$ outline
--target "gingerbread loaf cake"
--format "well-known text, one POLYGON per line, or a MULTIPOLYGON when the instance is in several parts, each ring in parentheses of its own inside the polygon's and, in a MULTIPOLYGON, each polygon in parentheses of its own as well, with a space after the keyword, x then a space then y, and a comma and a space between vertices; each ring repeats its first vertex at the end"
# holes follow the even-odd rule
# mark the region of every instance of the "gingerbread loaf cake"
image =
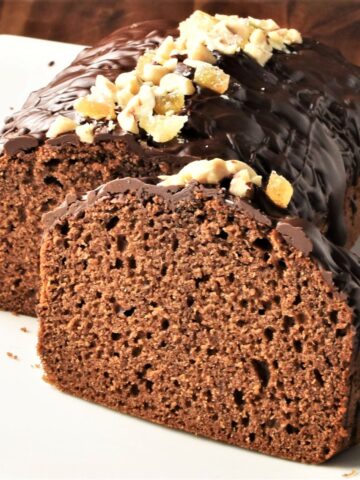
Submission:
POLYGON ((280 217, 287 214, 300 217, 315 223, 324 235, 339 245, 351 245, 359 231, 358 201, 360 81, 359 68, 350 64, 337 52, 313 40, 303 39, 297 30, 280 28, 274 21, 223 15, 212 16, 196 11, 190 18, 180 24, 180 29, 162 22, 147 22, 120 29, 94 47, 85 49, 70 66, 61 73, 46 87, 30 95, 22 110, 7 120, 0 141, 3 147, 0 165, 0 308, 34 315, 38 289, 39 248, 42 231, 41 216, 60 202, 66 194, 84 192, 117 177, 171 174, 189 162, 201 158, 237 159, 252 165, 266 181, 273 170, 290 182, 295 192, 288 206, 265 202, 261 207, 266 213, 280 217))
POLYGON ((65 392, 150 421, 257 451, 302 462, 319 463, 360 440, 360 360, 359 355, 360 267, 358 258, 330 242, 315 225, 302 219, 278 219, 260 211, 258 207, 268 199, 288 200, 289 186, 282 176, 264 186, 254 171, 243 163, 217 160, 190 163, 176 175, 155 182, 128 178, 111 181, 81 199, 71 196, 57 209, 45 216, 46 230, 41 250, 40 332, 39 351, 48 381, 65 392))

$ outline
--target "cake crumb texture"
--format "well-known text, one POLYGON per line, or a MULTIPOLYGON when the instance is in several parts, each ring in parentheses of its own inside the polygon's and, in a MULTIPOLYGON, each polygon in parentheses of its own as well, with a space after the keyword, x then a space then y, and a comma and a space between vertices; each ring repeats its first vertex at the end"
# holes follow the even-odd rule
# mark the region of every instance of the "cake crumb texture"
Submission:
POLYGON ((172 209, 162 197, 130 193, 104 198, 76 214, 62 217, 45 234, 41 252, 41 290, 39 316, 41 320, 39 350, 48 381, 64 391, 117 410, 161 424, 235 445, 302 462, 320 463, 355 442, 359 435, 357 407, 359 400, 359 367, 355 360, 356 331, 353 324, 354 312, 335 288, 326 282, 316 262, 284 241, 281 235, 269 226, 256 221, 234 204, 195 191, 192 199, 180 200, 172 209))
POLYGON ((130 153, 122 141, 102 142, 95 145, 65 145, 60 149, 45 145, 28 153, 20 152, 14 157, 4 156, 0 157, 0 181, 1 185, 0 206, 1 221, 0 226, 0 277, 1 281, 0 296, 0 308, 28 315, 35 315, 39 281, 38 273, 39 263, 39 251, 42 232, 42 215, 59 204, 66 194, 85 192, 115 177, 139 175, 144 176, 162 172, 166 174, 171 172, 165 162, 155 160, 151 163, 146 163, 135 154, 130 153))

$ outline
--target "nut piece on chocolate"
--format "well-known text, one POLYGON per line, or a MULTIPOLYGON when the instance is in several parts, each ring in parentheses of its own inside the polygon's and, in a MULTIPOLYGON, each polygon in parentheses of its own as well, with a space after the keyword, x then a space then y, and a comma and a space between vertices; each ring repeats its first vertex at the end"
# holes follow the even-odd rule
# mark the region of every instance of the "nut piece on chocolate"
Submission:
POLYGON ((232 178, 231 185, 241 180, 240 172, 245 171, 247 172, 248 183, 250 182, 260 186, 262 180, 250 166, 243 162, 236 160, 228 160, 228 161, 218 158, 211 160, 199 160, 189 163, 178 172, 171 176, 161 175, 158 177, 162 180, 158 185, 165 186, 184 186, 194 180, 195 180, 203 184, 218 184, 225 178, 232 178))
MULTIPOLYGON (((196 181, 203 184, 218 184, 226 178, 230 178, 229 192, 233 195, 241 198, 247 196, 251 188, 251 185, 257 185, 259 188, 262 184, 262 176, 258 175, 248 164, 237 160, 230 160, 226 161, 222 159, 217 158, 212 160, 200 160, 189 163, 176 174, 169 176, 160 175, 161 181, 158 185, 165 186, 184 186, 195 180, 196 181)), ((293 194, 293 189, 290 183, 282 176, 273 171, 270 176, 266 186, 265 193, 272 202, 279 207, 284 209, 288 207, 293 194)))
POLYGON ((360 368, 359 355, 360 269, 357 258, 328 242, 315 227, 301 220, 276 223, 245 201, 228 194, 226 187, 204 186, 195 181, 183 187, 147 185, 137 179, 126 179, 111 181, 79 202, 70 199, 45 219, 49 225, 41 249, 40 341, 39 350, 48 381, 64 391, 120 411, 171 427, 241 447, 302 462, 320 463, 356 442, 360 426, 358 413, 360 368))
POLYGON ((267 184, 265 192, 270 199, 277 205, 282 208, 287 208, 292 197, 293 193, 293 188, 289 182, 283 176, 279 175, 274 171, 272 171, 267 184))
MULTIPOLYGON (((232 55, 242 50, 253 58, 262 66, 271 58, 273 49, 286 50, 285 44, 303 43, 300 33, 293 29, 280 29, 276 23, 271 20, 259 20, 250 17, 246 19, 235 16, 217 15, 213 16, 197 10, 179 26, 180 34, 178 38, 167 36, 157 48, 147 50, 138 58, 135 68, 131 71, 122 73, 116 78, 114 83, 103 75, 97 75, 89 94, 75 100, 73 109, 84 119, 113 121, 117 116, 118 123, 123 131, 138 135, 141 127, 155 142, 162 143, 169 142, 177 136, 187 121, 187 117, 179 114, 184 106, 185 96, 193 95, 196 90, 191 80, 180 73, 174 73, 179 63, 177 55, 185 56, 183 63, 195 69, 194 81, 198 86, 223 95, 229 88, 230 76, 214 64, 218 61, 213 51, 226 55, 232 55), (180 107, 163 109, 155 105, 167 105, 168 92, 176 92, 184 96, 180 107), (155 118, 160 109, 164 115, 169 115, 168 126, 165 133, 161 134, 160 130, 165 124, 165 119, 155 118), (146 97, 142 94, 146 88, 146 97), (153 103, 156 95, 157 103, 153 103)), ((68 125, 61 116, 55 122, 59 122, 59 128, 52 125, 47 134, 50 139, 74 129, 82 142, 91 143, 93 133, 73 125, 68 125)))
POLYGON ((76 122, 69 118, 61 115, 58 115, 52 123, 46 135, 49 138, 54 138, 62 134, 75 130, 76 126, 76 122))

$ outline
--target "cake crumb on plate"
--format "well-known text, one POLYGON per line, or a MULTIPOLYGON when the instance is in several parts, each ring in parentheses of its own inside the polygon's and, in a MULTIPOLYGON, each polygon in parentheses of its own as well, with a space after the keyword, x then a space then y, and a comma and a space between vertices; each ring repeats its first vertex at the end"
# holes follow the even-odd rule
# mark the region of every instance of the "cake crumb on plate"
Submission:
POLYGON ((356 476, 358 476, 358 471, 354 469, 352 469, 349 473, 345 473, 341 476, 348 478, 352 478, 356 476))
POLYGON ((18 356, 15 354, 11 352, 6 352, 6 355, 10 358, 14 360, 18 360, 18 356))

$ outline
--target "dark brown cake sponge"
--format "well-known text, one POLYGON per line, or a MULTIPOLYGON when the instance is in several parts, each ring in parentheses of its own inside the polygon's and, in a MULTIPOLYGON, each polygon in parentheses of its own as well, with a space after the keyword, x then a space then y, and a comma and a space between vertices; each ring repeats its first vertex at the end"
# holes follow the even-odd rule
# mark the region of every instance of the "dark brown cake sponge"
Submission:
POLYGON ((48 380, 63 391, 148 420, 250 449, 303 462, 320 463, 359 440, 359 269, 357 260, 338 247, 334 247, 313 227, 298 221, 285 221, 277 225, 246 202, 228 195, 226 190, 193 184, 180 191, 148 185, 136 180, 114 181, 77 203, 74 198, 46 218, 49 225, 41 248, 40 353, 48 380))

